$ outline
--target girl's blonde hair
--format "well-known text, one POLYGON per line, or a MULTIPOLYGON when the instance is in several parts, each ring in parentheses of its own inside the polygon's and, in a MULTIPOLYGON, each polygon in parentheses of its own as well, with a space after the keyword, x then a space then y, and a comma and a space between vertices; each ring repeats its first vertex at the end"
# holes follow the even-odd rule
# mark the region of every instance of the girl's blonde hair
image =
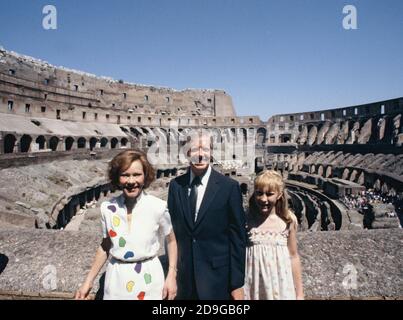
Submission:
MULTIPOLYGON (((288 197, 287 192, 285 188, 285 184, 281 175, 277 172, 273 170, 266 170, 259 173, 256 177, 254 181, 254 191, 258 189, 266 190, 270 192, 278 192, 281 196, 277 201, 275 205, 276 214, 288 224, 292 223, 293 221, 297 222, 295 215, 289 210, 288 205, 288 197)), ((251 215, 251 217, 255 217, 259 214, 259 210, 256 203, 255 197, 255 193, 253 193, 249 201, 249 212, 251 215)))

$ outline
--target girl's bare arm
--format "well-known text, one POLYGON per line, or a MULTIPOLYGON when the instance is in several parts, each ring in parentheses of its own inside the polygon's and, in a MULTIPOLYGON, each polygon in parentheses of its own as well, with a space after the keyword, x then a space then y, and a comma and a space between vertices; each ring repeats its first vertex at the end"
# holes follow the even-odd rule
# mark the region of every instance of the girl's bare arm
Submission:
POLYGON ((296 298, 299 300, 304 299, 303 287, 302 282, 302 271, 300 259, 298 252, 297 245, 297 237, 296 239, 297 226, 296 222, 292 222, 290 228, 290 232, 288 240, 288 247, 290 255, 293 278, 296 292, 296 298))

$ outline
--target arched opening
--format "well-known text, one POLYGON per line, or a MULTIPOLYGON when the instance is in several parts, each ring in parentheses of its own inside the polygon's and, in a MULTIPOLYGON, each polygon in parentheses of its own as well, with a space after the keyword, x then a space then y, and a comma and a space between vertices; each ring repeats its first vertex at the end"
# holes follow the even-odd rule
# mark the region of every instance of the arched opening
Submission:
POLYGON ((112 138, 111 141, 111 148, 114 149, 116 148, 118 143, 118 139, 116 138, 112 138))
POLYGON ((239 129, 241 130, 243 137, 243 141, 246 142, 247 140, 247 130, 244 128, 239 129))
POLYGON ((77 142, 77 148, 80 149, 84 149, 86 146, 86 139, 84 137, 80 137, 77 142))
POLYGON ((266 137, 266 129, 261 127, 257 130, 256 141, 257 144, 262 145, 265 143, 266 137))
POLYGON ((20 152, 26 153, 27 152, 30 150, 30 147, 32 140, 31 136, 27 135, 23 135, 20 141, 20 152))
POLYGON ((374 184, 374 186, 373 186, 376 191, 380 191, 381 189, 381 181, 378 179, 377 179, 374 184))
POLYGON ((174 168, 172 170, 172 176, 177 176, 177 170, 178 169, 174 168))
POLYGON ((365 176, 364 171, 362 172, 361 173, 357 181, 358 184, 363 185, 365 184, 365 176))
POLYGON ((142 132, 141 132, 136 128, 130 127, 130 132, 137 138, 141 137, 143 135, 142 132))
POLYGON ((37 141, 35 141, 38 146, 39 151, 40 150, 44 150, 45 148, 45 141, 46 143, 45 137, 41 135, 42 136, 38 136, 36 140, 37 141))
POLYGON ((246 183, 242 183, 240 186, 241 191, 242 195, 247 195, 248 189, 248 185, 246 183))
POLYGON ((325 176, 326 178, 330 178, 332 175, 332 167, 330 166, 328 166, 326 170, 326 174, 325 176))
POLYGON ((149 130, 145 129, 147 128, 141 127, 140 129, 142 130, 144 134, 148 135, 150 133, 149 130))
POLYGON ((98 139, 94 137, 93 136, 90 140, 90 150, 92 151, 96 146, 98 139))
POLYGON ((108 143, 108 139, 104 137, 105 138, 103 138, 100 140, 100 144, 101 148, 105 148, 106 147, 108 143))
POLYGON ((280 142, 281 143, 287 143, 291 142, 291 134, 282 134, 279 136, 280 142))
POLYGON ((324 170, 322 165, 320 165, 318 169, 317 175, 318 174, 319 176, 323 176, 323 172, 324 170))
POLYGON ((343 181, 344 180, 348 180, 348 178, 350 174, 350 173, 349 169, 345 168, 347 169, 344 169, 342 176, 343 181))
POLYGON ((75 140, 71 137, 67 137, 65 140, 65 149, 66 151, 70 151, 72 148, 74 141, 75 140))
POLYGON ((255 157, 255 172, 256 174, 262 171, 263 171, 263 162, 261 157, 257 157, 256 159, 255 157))
POLYGON ((4 138, 4 153, 12 153, 14 152, 14 148, 15 146, 16 140, 15 136, 11 134, 7 134, 4 138))
POLYGON ((389 187, 387 183, 386 182, 384 183, 383 184, 381 188, 381 191, 383 195, 384 195, 388 194, 389 190, 389 187))
POLYGON ((357 170, 353 170, 349 178, 349 181, 355 182, 357 177, 357 170))
POLYGON ((57 149, 57 147, 59 142, 59 138, 54 136, 50 138, 49 143, 49 147, 52 151, 56 151, 57 149))
POLYGON ((127 147, 128 141, 128 139, 126 138, 122 138, 121 141, 121 147, 127 147))

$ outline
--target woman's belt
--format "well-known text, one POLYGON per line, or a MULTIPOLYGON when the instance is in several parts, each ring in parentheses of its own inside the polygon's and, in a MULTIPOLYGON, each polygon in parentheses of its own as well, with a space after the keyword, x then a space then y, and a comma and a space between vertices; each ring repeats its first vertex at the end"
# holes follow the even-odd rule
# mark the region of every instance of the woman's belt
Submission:
POLYGON ((157 256, 154 256, 146 258, 140 260, 132 261, 128 261, 119 259, 112 256, 110 260, 111 260, 112 263, 119 263, 126 264, 141 263, 149 261, 155 258, 157 256))

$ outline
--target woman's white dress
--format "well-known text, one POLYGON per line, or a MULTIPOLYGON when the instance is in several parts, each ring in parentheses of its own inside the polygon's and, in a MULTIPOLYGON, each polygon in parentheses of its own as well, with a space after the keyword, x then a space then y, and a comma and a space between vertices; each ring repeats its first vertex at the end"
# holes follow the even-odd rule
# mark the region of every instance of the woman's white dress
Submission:
POLYGON ((282 232, 273 232, 260 230, 259 228, 251 228, 248 234, 248 242, 246 258, 245 289, 246 300, 292 300, 296 299, 290 256, 287 244, 289 233, 288 227, 282 232))
POLYGON ((104 290, 104 300, 114 299, 135 300, 161 300, 164 282, 164 273, 160 262, 157 256, 160 246, 159 240, 160 228, 164 236, 168 235, 172 230, 172 226, 166 202, 143 191, 139 196, 132 212, 130 232, 128 226, 127 211, 123 194, 101 204, 101 216, 103 237, 111 239, 110 257, 106 270, 104 290))

